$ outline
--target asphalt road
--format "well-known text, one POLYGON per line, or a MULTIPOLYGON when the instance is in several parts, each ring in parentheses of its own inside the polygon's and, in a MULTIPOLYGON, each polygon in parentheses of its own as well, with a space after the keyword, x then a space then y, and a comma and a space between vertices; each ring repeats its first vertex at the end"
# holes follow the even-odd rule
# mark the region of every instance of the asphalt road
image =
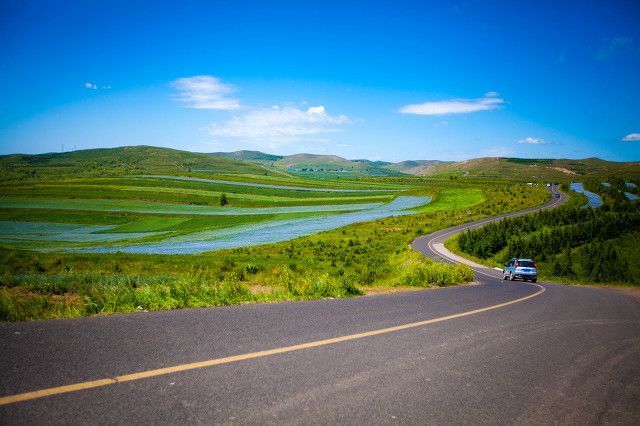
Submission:
MULTIPOLYGON (((1 424, 169 423, 322 423, 391 423, 434 424, 452 423, 587 424, 638 424, 640 417, 640 300, 608 289, 503 282, 486 269, 478 269, 476 285, 345 299, 114 315, 79 319, 0 324, 0 397, 53 388, 52 395, 0 405, 1 424), (90 382, 106 378, 105 385, 62 393, 59 386, 90 382), (226 362, 197 368, 190 363, 222 359, 226 362), (260 353, 273 348, 291 348, 275 354, 260 353), (126 375, 152 370, 147 378, 126 375), (182 365, 182 371, 157 370, 182 365), (243 354, 254 354, 241 359, 225 358, 243 354)), ((413 245, 430 256, 442 256, 433 251, 445 232, 418 239, 413 245)))

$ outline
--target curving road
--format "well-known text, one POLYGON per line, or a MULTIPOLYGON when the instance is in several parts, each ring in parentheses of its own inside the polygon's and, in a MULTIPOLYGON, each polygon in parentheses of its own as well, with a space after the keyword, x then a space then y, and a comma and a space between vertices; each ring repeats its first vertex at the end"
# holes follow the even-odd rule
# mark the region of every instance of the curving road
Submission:
MULTIPOLYGON (((347 299, 143 313, 0 325, 0 422, 4 424, 177 423, 305 424, 309 423, 442 424, 512 423, 527 424, 637 424, 640 414, 640 299, 607 289, 504 282, 485 268, 476 268, 478 285, 347 299)), ((414 246, 430 256, 450 256, 438 246, 452 229, 415 240, 414 246)))

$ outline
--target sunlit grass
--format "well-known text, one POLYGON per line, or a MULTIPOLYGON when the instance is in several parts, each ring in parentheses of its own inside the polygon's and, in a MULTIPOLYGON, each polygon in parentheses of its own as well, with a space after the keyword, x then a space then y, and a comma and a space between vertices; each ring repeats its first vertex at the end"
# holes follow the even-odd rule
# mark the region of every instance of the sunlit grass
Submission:
MULTIPOLYGON (((415 237, 463 222, 540 204, 549 198, 543 190, 532 188, 513 190, 511 185, 424 182, 418 193, 440 195, 440 209, 361 223, 280 243, 191 255, 150 255, 115 253, 108 254, 23 251, 5 247, 0 262, 1 279, 0 312, 4 320, 81 316, 104 312, 125 312, 137 309, 170 309, 191 306, 212 306, 232 303, 350 296, 370 288, 419 287, 449 285, 471 279, 468 271, 416 257, 409 245, 415 237), (459 201, 479 191, 485 202, 459 201)), ((186 235, 207 226, 225 225, 209 221, 212 217, 181 217, 166 215, 172 219, 170 226, 162 227, 162 216, 116 213, 112 217, 126 231, 157 230, 172 231, 186 235)), ((0 217, 17 219, 18 212, 25 211, 34 219, 50 213, 52 218, 62 219, 67 213, 55 210, 0 210, 0 217)), ((100 212, 72 212, 76 219, 86 215, 87 222, 100 222, 110 215, 100 212)), ((262 215, 269 220, 284 217, 262 215)))

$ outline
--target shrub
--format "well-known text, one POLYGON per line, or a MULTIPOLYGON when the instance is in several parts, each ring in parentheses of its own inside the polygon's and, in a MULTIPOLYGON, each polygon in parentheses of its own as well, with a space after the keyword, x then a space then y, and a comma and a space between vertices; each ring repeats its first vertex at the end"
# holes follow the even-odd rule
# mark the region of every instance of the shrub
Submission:
POLYGON ((400 274, 399 275, 399 284, 410 286, 423 287, 428 287, 432 285, 441 286, 447 286, 470 281, 474 278, 473 270, 467 265, 452 265, 435 261, 425 258, 419 254, 414 252, 407 252, 399 263, 400 274))

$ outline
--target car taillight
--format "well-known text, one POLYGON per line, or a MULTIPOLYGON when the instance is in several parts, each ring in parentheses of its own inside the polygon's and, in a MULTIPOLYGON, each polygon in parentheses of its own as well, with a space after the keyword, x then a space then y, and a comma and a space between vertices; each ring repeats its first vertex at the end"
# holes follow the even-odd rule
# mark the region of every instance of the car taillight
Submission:
POLYGON ((534 260, 532 260, 533 266, 533 267, 537 269, 537 266, 534 260))
POLYGON ((519 261, 516 261, 515 266, 518 267, 519 267, 519 261))

